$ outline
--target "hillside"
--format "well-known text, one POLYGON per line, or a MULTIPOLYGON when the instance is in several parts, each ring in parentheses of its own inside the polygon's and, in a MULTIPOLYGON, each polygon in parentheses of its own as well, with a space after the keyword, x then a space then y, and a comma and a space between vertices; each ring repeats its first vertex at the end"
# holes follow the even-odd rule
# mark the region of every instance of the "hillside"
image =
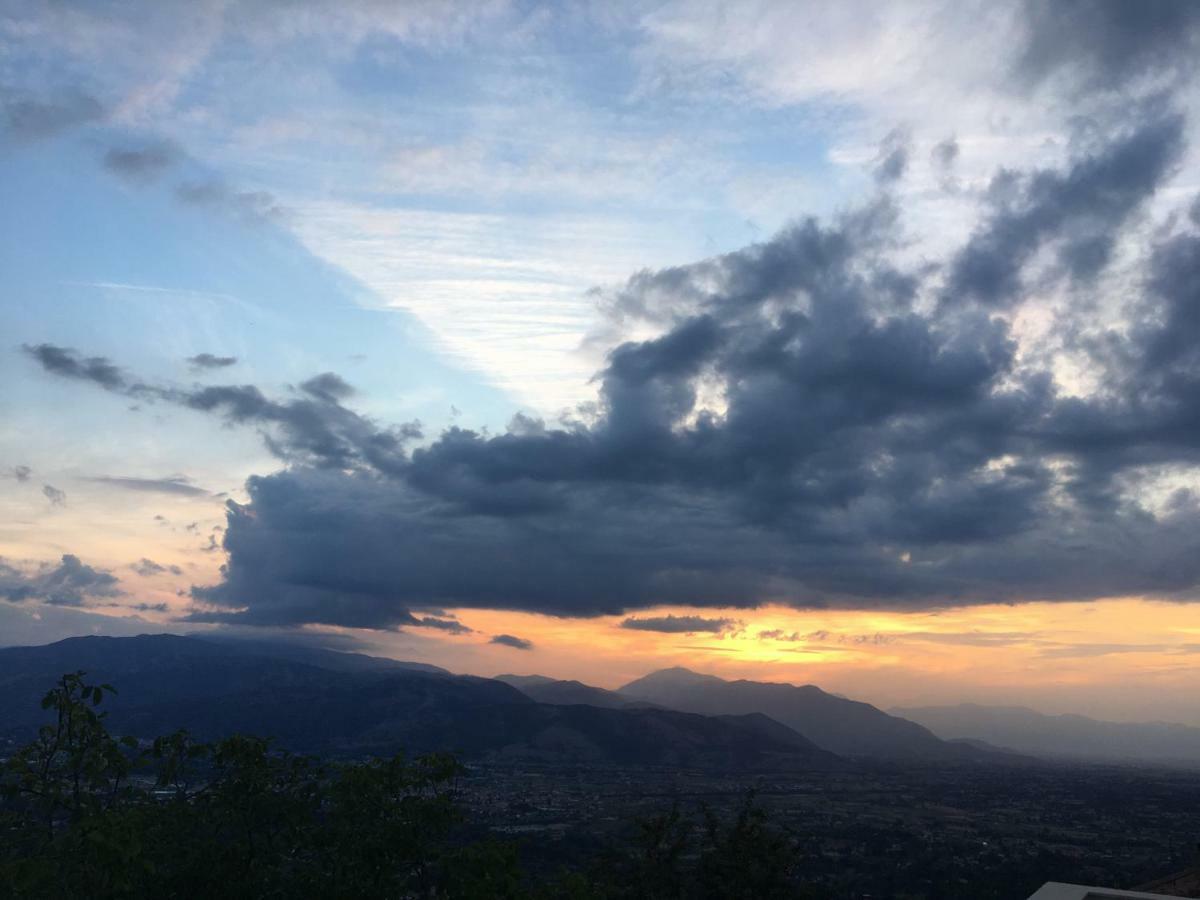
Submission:
POLYGON ((580 704, 606 708, 626 708, 639 705, 637 701, 622 696, 615 692, 596 687, 574 680, 557 680, 537 675, 522 676, 516 675, 499 675, 496 679, 512 686, 537 702, 554 705, 576 705, 580 704))
POLYGON ((239 732, 270 736, 289 749, 351 755, 451 751, 466 758, 554 763, 691 767, 756 771, 831 767, 838 759, 780 724, 754 716, 709 717, 670 710, 601 708, 594 705, 541 705, 502 681, 430 671, 324 651, 306 655, 292 647, 274 654, 258 643, 220 642, 170 635, 145 635, 132 638, 77 638, 47 646, 0 649, 0 736, 15 740, 27 738, 45 715, 37 702, 56 677, 64 671, 86 670, 90 680, 114 682, 120 694, 106 702, 113 730, 145 738, 184 728, 206 741, 239 732))
POLYGON ((761 713, 807 737, 817 746, 842 756, 865 757, 892 760, 977 760, 1001 756, 976 747, 943 741, 922 725, 883 712, 870 704, 840 698, 811 685, 802 686, 741 680, 730 681, 678 667, 656 671, 619 689, 622 696, 704 715, 761 713))

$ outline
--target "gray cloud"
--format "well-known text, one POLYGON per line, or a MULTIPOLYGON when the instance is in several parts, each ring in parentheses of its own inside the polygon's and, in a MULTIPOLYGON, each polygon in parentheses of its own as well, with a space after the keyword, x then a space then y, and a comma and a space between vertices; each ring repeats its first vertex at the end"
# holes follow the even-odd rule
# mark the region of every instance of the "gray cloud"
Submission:
MULTIPOLYGON (((106 357, 85 357, 72 349, 50 344, 24 345, 23 350, 47 371, 58 376, 91 383, 112 392, 147 402, 163 402, 219 416, 231 424, 259 426, 269 451, 288 462, 346 470, 362 468, 394 473, 405 465, 405 445, 421 436, 419 423, 407 423, 385 429, 339 403, 354 390, 335 373, 322 373, 301 384, 299 398, 286 401, 269 400, 255 385, 199 385, 189 389, 150 385, 130 378, 106 357)), ((124 479, 126 487, 133 481, 143 482, 145 490, 165 480, 124 479)))
POLYGON ((176 475, 165 478, 144 478, 121 476, 96 476, 88 478, 88 481, 132 491, 162 493, 184 496, 208 496, 209 492, 195 485, 186 476, 176 475))
POLYGON ((94 123, 104 118, 105 110, 98 100, 87 94, 75 91, 62 94, 53 98, 39 98, 10 96, 3 103, 3 116, 6 134, 19 141, 32 141, 50 138, 78 126, 94 123))
POLYGON ((427 616, 421 616, 411 623, 413 626, 445 631, 454 634, 461 634, 474 633, 472 629, 456 619, 427 616))
POLYGON ((65 492, 49 484, 44 484, 42 488, 42 493, 52 506, 61 507, 66 505, 67 501, 67 496, 65 492))
POLYGON ((32 474, 32 468, 26 465, 15 465, 12 470, 12 476, 16 481, 24 483, 29 481, 32 474))
POLYGON ((950 302, 973 300, 992 306, 1010 305, 1022 295, 1021 273, 1044 245, 1052 242, 1064 270, 1076 279, 1092 277, 1107 264, 1116 231, 1157 189, 1180 157, 1183 149, 1183 119, 1168 113, 1142 122, 1119 138, 1077 160, 1067 172, 1037 171, 1024 175, 1007 169, 995 177, 990 190, 991 212, 952 262, 945 295, 950 302))
MULTIPOLYGON (((1194 600, 1200 583, 1200 500, 1184 489, 1153 505, 1140 488, 1165 468, 1200 465, 1200 235, 1184 215, 1143 240, 1123 312, 1132 327, 1110 332, 1092 326, 1087 305, 1075 310, 1062 339, 1090 359, 1100 390, 1086 397, 1062 393, 1042 360, 1024 355, 1008 314, 1029 299, 1025 269, 1047 254, 1080 291, 1088 290, 1109 242, 1134 234, 1138 212, 1160 187, 1182 150, 1182 122, 1172 114, 1155 110, 1059 169, 1003 172, 975 230, 947 255, 948 291, 933 267, 903 263, 901 213, 887 193, 829 221, 802 219, 767 241, 689 265, 638 273, 603 297, 612 315, 658 328, 659 336, 612 346, 597 380, 598 401, 586 420, 556 426, 518 415, 505 433, 491 435, 453 426, 422 447, 415 426, 385 427, 349 409, 349 386, 332 372, 307 381, 280 400, 251 385, 153 386, 135 380, 110 361, 47 345, 26 349, 49 372, 145 401, 168 403, 260 430, 286 469, 247 481, 248 502, 227 504, 226 563, 219 583, 194 589, 194 620, 276 627, 315 623, 374 628, 422 627, 413 609, 484 607, 592 617, 665 605, 925 608, 959 604, 1148 595, 1194 600)), ((887 637, 844 635, 847 648, 887 637)))
POLYGON ((685 615, 677 616, 673 614, 659 617, 630 617, 621 622, 620 628, 666 633, 721 633, 739 628, 740 623, 730 618, 706 618, 699 616, 685 615))
POLYGON ((931 153, 932 160, 940 169, 948 169, 954 165, 960 154, 960 146, 955 138, 947 138, 933 147, 931 153))
POLYGON ((153 180, 177 162, 181 155, 179 149, 171 143, 158 142, 135 147, 112 147, 103 156, 103 163, 106 169, 127 181, 135 183, 143 183, 153 180))
POLYGON ((84 357, 69 349, 43 343, 38 345, 23 345, 24 351, 36 359, 46 371, 65 377, 92 382, 101 387, 111 390, 125 390, 130 387, 120 369, 104 357, 84 357))
POLYGON ((219 356, 206 352, 190 357, 186 360, 191 368, 198 370, 211 370, 225 368, 235 365, 238 361, 237 357, 229 356, 219 356))
POLYGON ((137 562, 130 565, 130 568, 142 577, 148 577, 168 573, 179 576, 183 574, 182 569, 176 565, 165 566, 147 558, 143 558, 137 562))
POLYGON ((904 174, 907 167, 910 150, 910 137, 905 129, 895 129, 887 135, 881 143, 875 167, 874 174, 877 181, 882 184, 886 184, 899 180, 904 174))
POLYGON ((0 598, 12 603, 35 601, 55 606, 79 607, 84 605, 88 599, 107 598, 120 595, 118 581, 111 573, 83 564, 77 556, 64 553, 58 566, 43 564, 31 570, 18 568, 0 558, 0 598))
POLYGON ((1028 39, 1016 61, 1015 73, 1019 82, 1027 87, 1039 85, 1055 76, 1066 76, 1076 87, 1092 91, 1117 89, 1146 76, 1167 74, 1181 79, 1193 71, 1200 51, 1200 6, 1190 0, 1033 0, 1025 0, 1023 5, 1028 39))
POLYGON ((757 634, 758 640, 772 640, 788 642, 798 642, 807 639, 798 632, 794 631, 789 633, 781 629, 772 629, 770 630, 760 630, 757 634))
POLYGON ((208 208, 223 212, 250 223, 264 222, 281 218, 285 212, 273 195, 265 191, 249 191, 236 189, 218 180, 182 183, 176 190, 175 195, 180 202, 192 206, 208 208))
POLYGON ((353 396, 355 392, 354 388, 334 372, 326 372, 307 380, 300 385, 300 389, 306 394, 328 402, 338 402, 353 396))
POLYGON ((131 604, 123 604, 124 608, 139 612, 148 612, 165 613, 169 611, 169 606, 165 602, 159 603, 152 603, 140 602, 131 604))
POLYGON ((490 639, 489 643, 507 646, 519 650, 531 650, 534 644, 528 640, 508 634, 499 634, 494 636, 490 639))

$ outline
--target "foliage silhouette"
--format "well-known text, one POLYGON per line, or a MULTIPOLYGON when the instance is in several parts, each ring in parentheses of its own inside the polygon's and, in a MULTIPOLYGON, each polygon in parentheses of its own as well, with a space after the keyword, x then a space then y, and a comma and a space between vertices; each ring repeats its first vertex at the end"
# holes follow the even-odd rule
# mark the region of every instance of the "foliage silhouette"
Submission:
POLYGON ((253 897, 402 897, 519 900, 685 900, 692 898, 798 896, 792 841, 774 828, 750 797, 729 824, 705 809, 699 822, 683 816, 677 808, 637 823, 630 841, 580 870, 539 879, 522 872, 517 845, 479 838, 456 800, 460 764, 445 754, 341 764, 275 749, 268 739, 237 735, 212 744, 198 743, 182 730, 147 742, 110 735, 100 705, 115 688, 87 683, 84 671, 63 675, 41 701, 49 719, 33 740, 6 760, 0 780, 0 898, 253 897))

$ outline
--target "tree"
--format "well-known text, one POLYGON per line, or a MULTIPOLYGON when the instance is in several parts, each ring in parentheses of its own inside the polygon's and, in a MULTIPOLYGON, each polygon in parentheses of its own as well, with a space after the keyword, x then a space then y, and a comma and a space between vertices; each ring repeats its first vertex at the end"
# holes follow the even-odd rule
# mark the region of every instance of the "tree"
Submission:
POLYGON ((476 838, 456 797, 460 763, 445 754, 339 763, 278 750, 265 738, 236 735, 212 744, 196 742, 183 730, 145 743, 110 735, 100 704, 116 689, 87 683, 83 671, 62 676, 41 702, 49 718, 34 740, 7 760, 0 776, 0 898, 192 898, 390 897, 472 900, 692 900, 797 896, 794 843, 773 827, 750 795, 728 823, 706 808, 698 820, 683 816, 678 807, 636 823, 633 838, 590 866, 536 883, 520 870, 517 845, 476 838))

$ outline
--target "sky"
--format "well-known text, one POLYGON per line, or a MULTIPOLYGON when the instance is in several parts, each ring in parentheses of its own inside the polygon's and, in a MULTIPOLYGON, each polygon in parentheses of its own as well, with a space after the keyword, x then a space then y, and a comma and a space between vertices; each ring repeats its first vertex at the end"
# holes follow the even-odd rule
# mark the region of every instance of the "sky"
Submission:
POLYGON ((538 673, 612 687, 668 664, 729 676, 813 684, 882 706, 969 701, 1200 725, 1200 144, 1200 5, 1189 0, 851 3, 0 2, 0 645, 43 643, 71 635, 222 631, 293 639, 429 662, 471 674, 538 673))

